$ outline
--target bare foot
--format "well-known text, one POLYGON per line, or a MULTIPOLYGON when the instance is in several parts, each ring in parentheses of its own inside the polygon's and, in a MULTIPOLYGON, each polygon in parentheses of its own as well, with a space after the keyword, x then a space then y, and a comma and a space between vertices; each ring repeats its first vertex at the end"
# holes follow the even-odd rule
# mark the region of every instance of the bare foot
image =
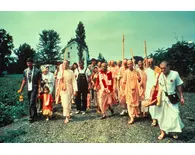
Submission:
POLYGON ((165 133, 163 132, 158 136, 158 140, 162 140, 165 136, 165 133))
POLYGON ((130 119, 130 121, 128 121, 128 124, 133 124, 134 123, 134 119, 130 119))
POLYGON ((65 119, 64 122, 66 124, 70 121, 67 119, 65 119))
POLYGON ((156 126, 157 125, 157 121, 155 120, 153 120, 151 126, 156 126))

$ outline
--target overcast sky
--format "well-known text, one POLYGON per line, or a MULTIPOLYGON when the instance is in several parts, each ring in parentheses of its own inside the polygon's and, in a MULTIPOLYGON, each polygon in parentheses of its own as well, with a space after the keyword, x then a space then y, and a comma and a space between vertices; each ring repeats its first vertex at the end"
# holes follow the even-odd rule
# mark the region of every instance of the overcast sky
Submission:
POLYGON ((147 40, 147 46, 148 54, 158 49, 158 48, 169 47, 176 42, 174 34, 177 34, 179 40, 183 39, 188 41, 189 40, 195 41, 195 12, 130 12, 121 11, 115 12, 45 12, 26 12, 0 12, 0 27, 6 30, 13 37, 15 48, 18 48, 20 44, 26 43, 30 44, 35 50, 39 40, 39 34, 42 30, 47 29, 45 30, 53 29, 58 32, 61 38, 61 47, 63 48, 71 38, 75 37, 75 31, 80 20, 84 23, 86 34, 86 42, 89 48, 90 56, 97 58, 98 53, 102 53, 107 60, 112 59, 117 60, 122 58, 122 35, 125 34, 125 57, 130 58, 130 48, 132 48, 134 55, 144 56, 144 40, 147 40))

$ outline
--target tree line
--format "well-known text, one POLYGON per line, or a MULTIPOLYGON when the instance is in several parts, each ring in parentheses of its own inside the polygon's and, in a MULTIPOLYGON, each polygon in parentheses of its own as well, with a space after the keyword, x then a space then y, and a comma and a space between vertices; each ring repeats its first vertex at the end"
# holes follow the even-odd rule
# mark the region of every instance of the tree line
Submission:
MULTIPOLYGON (((14 49, 14 41, 13 36, 8 33, 5 29, 0 29, 0 76, 2 75, 3 71, 7 71, 9 73, 16 73, 21 74, 26 67, 26 59, 30 57, 34 58, 36 64, 40 65, 45 64, 52 64, 56 65, 58 61, 59 61, 63 58, 64 50, 60 45, 61 43, 61 39, 59 34, 54 30, 42 30, 39 34, 39 42, 35 50, 27 43, 20 44, 18 48, 14 49), (15 56, 12 55, 12 51, 13 53, 15 56)), ((69 43, 74 40, 78 43, 78 52, 79 58, 80 60, 84 60, 83 55, 83 49, 87 49, 88 52, 88 47, 85 41, 86 36, 85 33, 85 28, 82 22, 80 21, 75 32, 76 33, 76 37, 68 42, 69 43)))

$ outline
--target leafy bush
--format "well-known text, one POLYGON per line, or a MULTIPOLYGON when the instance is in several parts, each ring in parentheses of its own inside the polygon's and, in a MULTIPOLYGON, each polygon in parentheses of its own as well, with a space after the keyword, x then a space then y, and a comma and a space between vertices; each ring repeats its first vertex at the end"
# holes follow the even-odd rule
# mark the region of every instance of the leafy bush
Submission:
POLYGON ((18 88, 19 89, 22 79, 22 75, 7 75, 5 76, 0 78, 0 90, 2 90, 0 93, 0 127, 4 126, 13 122, 15 118, 16 119, 19 119, 28 114, 28 105, 26 97, 25 91, 24 89, 24 94, 25 98, 23 102, 19 102, 19 95, 17 92, 18 88))
POLYGON ((195 92, 195 76, 191 74, 190 74, 186 77, 184 77, 182 78, 184 82, 183 89, 184 87, 184 91, 189 92, 195 92))

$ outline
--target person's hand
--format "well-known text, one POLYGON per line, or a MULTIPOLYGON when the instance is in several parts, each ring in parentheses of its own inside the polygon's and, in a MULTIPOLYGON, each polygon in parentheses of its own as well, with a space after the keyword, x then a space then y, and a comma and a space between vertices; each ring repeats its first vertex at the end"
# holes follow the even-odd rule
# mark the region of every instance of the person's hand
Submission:
POLYGON ((184 105, 185 102, 183 97, 181 97, 180 100, 181 105, 184 105))
POLYGON ((42 93, 41 92, 41 88, 38 88, 38 94, 42 93))
POLYGON ((74 96, 76 97, 77 96, 77 92, 74 92, 74 96))
POLYGON ((19 88, 18 93, 22 93, 22 89, 20 89, 19 88))

